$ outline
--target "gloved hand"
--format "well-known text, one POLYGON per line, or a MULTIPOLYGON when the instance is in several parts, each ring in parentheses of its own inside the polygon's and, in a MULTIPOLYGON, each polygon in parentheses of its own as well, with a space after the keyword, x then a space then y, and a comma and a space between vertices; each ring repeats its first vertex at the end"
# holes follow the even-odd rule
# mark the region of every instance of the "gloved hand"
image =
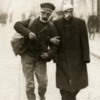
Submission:
POLYGON ((34 40, 32 39, 36 39, 36 34, 32 32, 30 32, 29 35, 29 39, 34 40))
POLYGON ((60 36, 54 36, 56 37, 50 38, 50 42, 54 44, 55 45, 59 45, 60 41, 60 36))
POLYGON ((39 56, 43 59, 45 59, 49 57, 49 55, 45 52, 43 53, 39 56))

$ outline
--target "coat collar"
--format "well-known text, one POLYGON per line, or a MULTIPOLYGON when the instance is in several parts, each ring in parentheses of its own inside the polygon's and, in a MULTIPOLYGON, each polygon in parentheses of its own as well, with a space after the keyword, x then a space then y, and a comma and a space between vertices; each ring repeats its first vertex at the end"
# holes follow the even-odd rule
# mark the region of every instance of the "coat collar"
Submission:
MULTIPOLYGON (((69 21, 69 25, 68 27, 72 32, 75 27, 76 26, 74 21, 74 17, 69 21)), ((59 25, 60 25, 64 33, 65 29, 65 22, 64 18, 61 18, 59 21, 59 25)))
MULTIPOLYGON (((38 32, 41 33, 49 28, 48 27, 49 21, 48 23, 44 23, 47 24, 38 32)), ((40 22, 40 17, 38 17, 35 23, 38 25, 41 21, 40 22)))

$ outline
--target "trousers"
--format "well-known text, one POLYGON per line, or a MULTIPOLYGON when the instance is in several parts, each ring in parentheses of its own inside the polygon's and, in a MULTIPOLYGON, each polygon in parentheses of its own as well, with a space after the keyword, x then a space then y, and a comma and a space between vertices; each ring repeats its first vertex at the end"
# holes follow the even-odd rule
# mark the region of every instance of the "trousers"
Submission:
POLYGON ((32 89, 32 88, 36 88, 35 87, 34 75, 35 75, 38 83, 38 87, 39 93, 42 93, 43 90, 44 94, 46 92, 47 82, 48 81, 47 78, 47 73, 46 62, 43 61, 35 58, 33 57, 28 56, 30 55, 24 54, 21 58, 22 65, 22 69, 25 77, 26 83, 26 91, 28 91, 32 89))
POLYGON ((76 100, 76 96, 79 91, 80 90, 74 91, 76 92, 71 92, 60 89, 60 93, 62 98, 62 100, 76 100))

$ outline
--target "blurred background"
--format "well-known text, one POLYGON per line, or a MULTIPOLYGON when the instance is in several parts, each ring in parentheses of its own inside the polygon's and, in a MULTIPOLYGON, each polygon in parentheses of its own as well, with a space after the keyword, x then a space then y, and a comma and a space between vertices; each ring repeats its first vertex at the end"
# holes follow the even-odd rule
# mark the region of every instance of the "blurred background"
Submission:
POLYGON ((95 13, 99 18, 100 16, 100 0, 37 0, 39 1, 35 0, 0 0, 1 4, 0 2, 0 14, 7 14, 6 17, 8 14, 8 18, 12 15, 14 18, 16 15, 16 19, 19 15, 21 15, 25 14, 27 16, 31 13, 38 13, 39 11, 39 4, 42 2, 49 1, 55 4, 56 8, 56 10, 60 10, 60 7, 62 3, 63 5, 65 1, 68 1, 72 3, 74 7, 74 12, 76 16, 84 18, 87 20, 89 15, 92 15, 95 11, 95 13))
MULTIPOLYGON (((86 88, 80 91, 80 92, 77 96, 77 100, 100 100, 100 0, 0 0, 0 100, 27 100, 25 93, 25 81, 22 70, 21 65, 20 57, 18 56, 16 57, 13 52, 12 49, 11 44, 10 42, 12 37, 15 32, 14 28, 13 27, 16 21, 23 20, 39 15, 40 3, 43 2, 49 2, 53 3, 56 7, 56 10, 54 16, 53 14, 54 19, 61 17, 61 13, 60 10, 61 6, 65 4, 66 1, 70 2, 73 4, 74 8, 74 15, 85 20, 86 22, 87 27, 88 31, 90 48, 91 60, 91 64, 90 62, 87 66, 88 70, 89 86, 86 88)), ((52 61, 48 63, 47 72, 48 70, 48 89, 46 94, 46 98, 49 100, 61 100, 60 93, 59 95, 59 91, 56 87, 55 78, 56 69, 55 65, 52 61)), ((37 100, 39 100, 38 94, 37 96, 37 100)), ((36 87, 38 86, 36 83, 36 87)), ((37 93, 37 88, 36 91, 37 93)))

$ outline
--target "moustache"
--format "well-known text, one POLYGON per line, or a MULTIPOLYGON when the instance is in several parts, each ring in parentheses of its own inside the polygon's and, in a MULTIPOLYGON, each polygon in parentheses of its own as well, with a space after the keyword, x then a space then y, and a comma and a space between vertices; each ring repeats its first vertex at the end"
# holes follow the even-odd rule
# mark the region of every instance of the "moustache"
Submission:
POLYGON ((45 21, 48 21, 48 18, 41 18, 45 21))

